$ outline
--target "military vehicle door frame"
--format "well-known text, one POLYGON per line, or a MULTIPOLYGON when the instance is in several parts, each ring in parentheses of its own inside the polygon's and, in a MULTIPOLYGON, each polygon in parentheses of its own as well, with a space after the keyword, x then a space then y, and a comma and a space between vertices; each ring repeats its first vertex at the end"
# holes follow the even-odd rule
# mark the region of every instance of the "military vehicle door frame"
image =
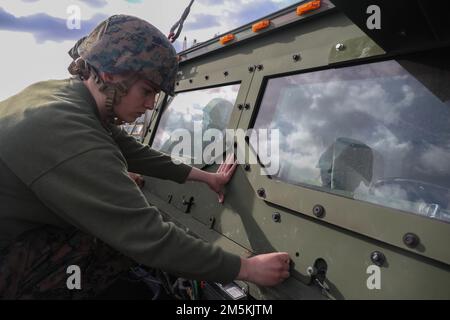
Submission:
MULTIPOLYGON (((297 186, 262 176, 257 172, 264 167, 252 165, 251 171, 247 176, 256 194, 259 189, 265 189, 263 200, 290 209, 331 224, 351 230, 370 237, 431 258, 450 264, 450 251, 440 244, 450 242, 450 225, 444 222, 365 202, 336 195, 329 194, 323 191, 317 191, 307 187, 297 186), (404 235, 411 232, 415 233, 426 247, 421 246, 414 248, 407 247, 402 239, 404 235), (326 214, 318 219, 313 212, 313 208, 319 204, 325 208, 326 214), (386 228, 386 221, 389 221, 390 228, 386 228)), ((285 75, 298 74, 302 72, 312 72, 325 69, 319 68, 324 66, 328 69, 328 56, 322 56, 301 50, 302 63, 294 63, 291 53, 283 57, 264 60, 260 62, 264 67, 262 71, 256 73, 246 103, 255 106, 243 114, 239 123, 239 128, 246 129, 251 128, 253 120, 257 117, 258 109, 267 79, 285 75)), ((330 41, 329 45, 323 47, 323 52, 329 52, 334 49, 335 41, 330 41)), ((364 63, 379 61, 385 61, 386 57, 382 59, 364 59, 364 63)), ((343 67, 355 65, 355 59, 351 63, 339 65, 343 67)), ((335 60, 334 67, 339 66, 335 60)), ((348 40, 341 37, 341 41, 348 40)), ((310 43, 314 40, 309 38, 310 43)), ((389 56, 388 60, 394 58, 389 56)))
MULTIPOLYGON (((446 246, 450 241, 450 224, 399 210, 354 199, 304 186, 291 184, 259 174, 265 168, 260 164, 252 164, 244 170, 244 165, 239 166, 234 179, 241 181, 243 176, 250 186, 238 186, 245 190, 250 187, 254 195, 251 204, 234 204, 218 209, 215 204, 200 206, 194 211, 194 218, 249 251, 287 250, 282 231, 294 237, 298 232, 296 217, 302 219, 304 239, 296 245, 301 251, 288 250, 293 258, 298 272, 294 277, 307 284, 311 279, 307 269, 312 266, 316 257, 313 253, 303 251, 302 247, 311 245, 311 240, 322 236, 314 233, 326 228, 327 234, 323 232, 323 243, 315 239, 317 247, 327 251, 324 246, 326 241, 342 241, 342 247, 351 242, 347 235, 364 240, 357 246, 361 252, 367 252, 364 263, 371 264, 370 253, 374 248, 384 248, 391 256, 392 260, 401 261, 400 265, 407 261, 423 274, 427 274, 431 268, 441 275, 446 274, 445 270, 450 263, 450 252, 446 246), (226 228, 234 224, 239 225, 248 218, 238 215, 241 209, 262 211, 261 216, 254 212, 251 221, 258 224, 256 231, 243 228, 248 232, 238 235, 230 233, 226 228), (275 234, 265 232, 271 219, 266 212, 274 212, 280 215, 283 224, 269 226, 275 234), (414 247, 406 246, 404 236, 412 233, 418 236, 420 243, 414 247), (222 212, 220 222, 217 215, 204 216, 195 211, 213 208, 222 212), (425 266, 412 255, 416 254, 427 260, 429 265, 425 266), (255 234, 259 235, 264 241, 257 243, 255 234)), ((408 53, 386 52, 374 42, 342 13, 334 9, 328 0, 326 8, 317 15, 286 27, 275 41, 268 35, 255 38, 247 47, 245 43, 232 45, 228 49, 207 53, 208 42, 201 47, 188 50, 185 54, 192 57, 182 62, 175 92, 180 93, 236 83, 242 84, 227 128, 247 130, 254 125, 268 80, 279 77, 391 60, 408 53), (324 30, 324 24, 333 27, 324 30)), ((152 141, 163 110, 165 97, 160 99, 146 142, 152 141)), ((246 154, 256 157, 247 141, 239 142, 237 147, 247 150, 246 154)), ((190 186, 172 186, 173 193, 188 194, 190 186)), ((229 198, 230 202, 243 199, 231 191, 229 198)), ((206 188, 198 187, 197 194, 211 192, 206 188)), ((331 279, 344 270, 335 270, 330 275, 331 279)), ((181 215, 174 215, 179 219, 187 222, 188 218, 181 215)), ((394 272, 390 274, 392 281, 399 274, 394 272)), ((165 199, 166 191, 159 193, 160 198, 165 199)), ((182 205, 173 205, 180 210, 185 210, 182 205)), ((416 279, 421 283, 426 283, 427 279, 416 279)), ((238 187, 232 181, 230 188, 238 187)), ((211 171, 218 167, 206 167, 211 171)), ((357 277, 364 280, 364 274, 357 277)), ((225 244, 219 239, 218 244, 225 244)))

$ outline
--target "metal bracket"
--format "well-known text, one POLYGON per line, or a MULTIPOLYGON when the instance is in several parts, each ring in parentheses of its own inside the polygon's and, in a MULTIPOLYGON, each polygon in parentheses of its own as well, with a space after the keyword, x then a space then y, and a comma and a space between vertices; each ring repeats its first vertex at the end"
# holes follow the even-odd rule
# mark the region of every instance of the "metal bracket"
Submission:
POLYGON ((185 211, 185 213, 189 213, 192 205, 194 204, 194 197, 191 196, 188 201, 186 200, 184 196, 183 195, 182 205, 186 206, 184 213, 185 211))
POLYGON ((212 229, 213 229, 215 221, 215 217, 211 216, 209 219, 209 228, 212 229))

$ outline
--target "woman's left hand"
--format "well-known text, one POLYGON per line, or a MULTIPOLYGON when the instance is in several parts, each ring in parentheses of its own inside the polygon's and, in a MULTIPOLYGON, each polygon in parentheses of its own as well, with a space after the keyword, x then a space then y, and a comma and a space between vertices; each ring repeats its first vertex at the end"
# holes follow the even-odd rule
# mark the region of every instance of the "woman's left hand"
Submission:
POLYGON ((230 154, 225 161, 225 162, 220 165, 216 173, 210 173, 210 177, 207 182, 209 186, 212 190, 218 194, 219 203, 224 203, 224 194, 223 190, 225 185, 229 182, 234 173, 238 163, 234 159, 234 154, 230 154))

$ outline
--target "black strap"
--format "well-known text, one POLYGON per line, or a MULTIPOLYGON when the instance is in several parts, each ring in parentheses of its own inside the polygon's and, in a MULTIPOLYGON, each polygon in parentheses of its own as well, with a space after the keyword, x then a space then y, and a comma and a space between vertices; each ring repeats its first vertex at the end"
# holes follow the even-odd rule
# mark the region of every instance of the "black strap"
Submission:
POLYGON ((182 30, 183 26, 183 24, 188 15, 190 11, 190 9, 194 1, 195 0, 191 0, 189 5, 186 8, 183 14, 179 20, 173 25, 168 36, 168 39, 173 43, 179 36, 182 30), (177 29, 178 27, 178 29, 175 34, 175 30, 177 29))

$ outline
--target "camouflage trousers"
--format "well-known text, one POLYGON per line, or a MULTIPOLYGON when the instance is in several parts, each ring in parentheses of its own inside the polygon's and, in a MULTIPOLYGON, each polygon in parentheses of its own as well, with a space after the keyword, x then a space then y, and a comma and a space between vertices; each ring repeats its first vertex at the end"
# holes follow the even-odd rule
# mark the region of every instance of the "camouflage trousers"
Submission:
POLYGON ((9 247, 0 253, 0 299, 86 299, 93 298, 111 285, 125 272, 136 263, 111 248, 107 245, 91 236, 79 231, 68 232, 54 227, 46 226, 23 234, 9 247), (73 288, 68 285, 72 272, 67 268, 72 265, 79 267, 81 289, 73 288))

